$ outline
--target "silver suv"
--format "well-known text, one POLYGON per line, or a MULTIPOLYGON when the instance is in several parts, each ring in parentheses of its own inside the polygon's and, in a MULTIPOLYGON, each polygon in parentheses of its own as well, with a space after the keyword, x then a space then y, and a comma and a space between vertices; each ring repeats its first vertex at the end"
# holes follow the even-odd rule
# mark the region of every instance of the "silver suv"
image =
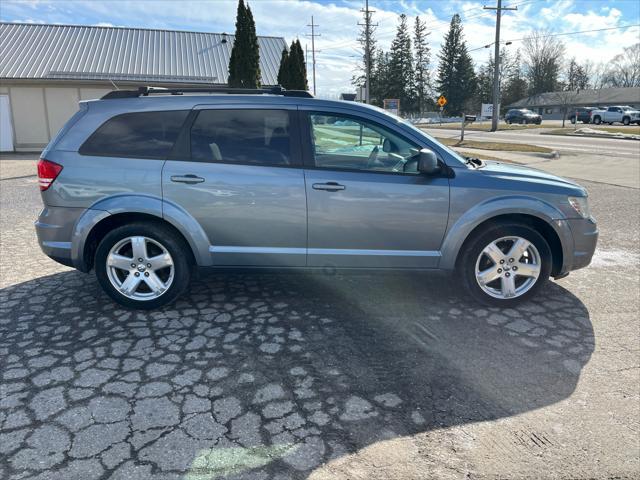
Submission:
POLYGON ((566 179, 518 166, 464 158, 410 124, 375 107, 348 102, 317 100, 305 93, 278 89, 231 92, 227 90, 164 90, 145 88, 135 91, 115 91, 96 101, 86 101, 44 151, 37 169, 45 207, 35 225, 42 250, 53 259, 87 273, 93 268, 102 287, 116 302, 131 308, 152 309, 173 301, 187 289, 193 267, 319 269, 445 270, 454 272, 471 296, 490 305, 510 306, 533 295, 551 276, 558 278, 590 263, 599 232, 589 211, 586 189, 566 179))

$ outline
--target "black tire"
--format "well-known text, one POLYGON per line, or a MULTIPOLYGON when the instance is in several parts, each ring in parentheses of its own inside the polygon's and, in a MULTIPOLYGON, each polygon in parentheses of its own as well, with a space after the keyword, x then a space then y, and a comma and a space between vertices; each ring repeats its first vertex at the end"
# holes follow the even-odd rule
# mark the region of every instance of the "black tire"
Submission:
POLYGON ((601 122, 601 117, 599 116, 595 116, 593 119, 593 123, 597 125, 600 125, 602 121, 601 122))
POLYGON ((552 255, 548 244, 542 235, 528 225, 520 223, 499 223, 489 225, 477 232, 465 242, 459 256, 456 273, 468 293, 476 300, 484 305, 508 308, 525 301, 534 296, 547 281, 550 275, 552 266, 552 255), (541 267, 539 275, 535 283, 530 289, 519 296, 506 299, 495 298, 483 291, 476 279, 475 269, 477 260, 486 246, 498 239, 509 236, 517 236, 526 239, 536 247, 541 257, 541 267))
POLYGON ((174 302, 188 287, 190 280, 192 267, 191 263, 190 248, 186 242, 170 228, 160 223, 150 222, 136 222, 118 227, 107 234, 100 242, 96 250, 94 266, 97 279, 103 289, 114 301, 127 308, 145 310, 155 309, 174 302), (112 247, 125 238, 133 236, 143 236, 158 242, 168 251, 172 258, 174 271, 174 277, 169 287, 159 297, 149 300, 136 300, 128 297, 118 291, 109 279, 106 264, 107 257, 112 247))
POLYGON ((574 117, 570 117, 570 122, 571 124, 575 124, 576 122, 576 118, 574 117))
POLYGON ((623 125, 627 126, 630 125, 630 118, 628 117, 624 117, 622 121, 623 125))

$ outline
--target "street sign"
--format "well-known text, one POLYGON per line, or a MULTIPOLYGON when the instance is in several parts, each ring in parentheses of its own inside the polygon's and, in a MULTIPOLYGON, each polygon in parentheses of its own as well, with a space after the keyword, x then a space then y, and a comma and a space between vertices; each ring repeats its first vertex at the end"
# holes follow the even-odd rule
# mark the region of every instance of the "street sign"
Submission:
POLYGON ((396 115, 399 115, 399 111, 400 111, 399 107, 400 101, 399 99, 384 99, 383 102, 383 106, 384 110, 386 110, 396 115))
POLYGON ((485 104, 483 103, 481 107, 481 116, 487 118, 491 118, 493 114, 493 104, 485 104))
POLYGON ((445 96, 444 98, 444 95, 442 95, 438 98, 437 103, 441 108, 443 107, 447 104, 447 100, 445 96))

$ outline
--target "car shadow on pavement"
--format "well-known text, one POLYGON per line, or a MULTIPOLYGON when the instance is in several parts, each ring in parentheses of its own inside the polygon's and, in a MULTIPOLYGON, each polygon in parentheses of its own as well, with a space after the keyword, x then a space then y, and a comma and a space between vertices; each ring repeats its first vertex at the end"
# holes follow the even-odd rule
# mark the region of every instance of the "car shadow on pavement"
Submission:
POLYGON ((0 289, 0 478, 26 476, 67 479, 78 478, 306 478, 320 465, 358 451, 377 442, 457 425, 508 417, 552 404, 570 396, 595 346, 589 312, 579 299, 557 284, 551 284, 532 301, 513 309, 484 308, 466 300, 452 281, 442 275, 381 275, 327 276, 319 274, 205 274, 193 283, 189 293, 173 306, 153 312, 127 311, 116 306, 102 293, 93 276, 67 271, 0 289))

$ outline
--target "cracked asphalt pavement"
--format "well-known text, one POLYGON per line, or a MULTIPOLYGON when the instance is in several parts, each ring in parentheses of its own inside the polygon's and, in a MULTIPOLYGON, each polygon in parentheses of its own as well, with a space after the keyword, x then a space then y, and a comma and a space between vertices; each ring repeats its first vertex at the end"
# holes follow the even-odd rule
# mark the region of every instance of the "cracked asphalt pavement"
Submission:
POLYGON ((110 302, 93 278, 50 261, 39 250, 32 224, 41 205, 32 161, 13 164, 0 163, 9 172, 0 182, 0 479, 232 479, 637 478, 640 474, 640 418, 639 227, 640 197, 637 190, 585 182, 601 229, 601 240, 593 265, 547 287, 536 299, 515 309, 482 308, 467 300, 445 274, 421 275, 224 274, 201 271, 188 294, 172 307, 152 312, 127 311, 110 302))

